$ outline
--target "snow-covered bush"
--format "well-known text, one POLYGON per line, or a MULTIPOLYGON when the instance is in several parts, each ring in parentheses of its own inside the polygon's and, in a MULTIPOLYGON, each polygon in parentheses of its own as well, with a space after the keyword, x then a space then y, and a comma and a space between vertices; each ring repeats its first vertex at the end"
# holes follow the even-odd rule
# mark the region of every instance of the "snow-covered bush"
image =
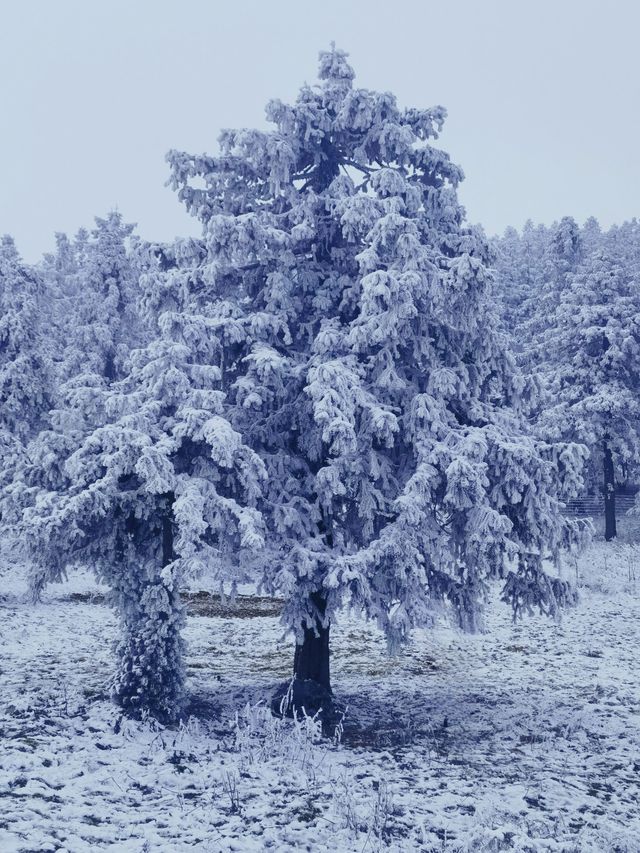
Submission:
POLYGON ((618 542, 608 544, 601 541, 594 543, 581 554, 574 558, 572 567, 576 577, 577 587, 609 595, 618 595, 622 593, 636 593, 640 580, 640 544, 618 542))
POLYGON ((318 713, 311 716, 302 711, 294 715, 292 719, 286 719, 284 712, 279 716, 275 716, 268 705, 261 703, 252 705, 248 704, 236 714, 233 726, 234 746, 239 754, 241 766, 246 767, 258 762, 276 761, 282 768, 296 766, 306 769, 312 768, 318 760, 317 750, 323 739, 322 721, 318 713))

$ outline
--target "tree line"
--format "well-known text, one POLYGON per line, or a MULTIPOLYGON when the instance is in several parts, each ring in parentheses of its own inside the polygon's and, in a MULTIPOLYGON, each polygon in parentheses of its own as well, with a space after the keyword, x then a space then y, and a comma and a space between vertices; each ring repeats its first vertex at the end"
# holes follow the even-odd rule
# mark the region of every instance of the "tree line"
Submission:
POLYGON ((585 487, 603 493, 605 517, 605 539, 612 540, 617 534, 615 496, 617 483, 634 480, 640 448, 640 346, 640 226, 636 219, 603 232, 593 217, 580 228, 570 216, 548 228, 527 223, 521 234, 510 228, 496 244, 497 294, 502 304, 503 326, 511 331, 513 349, 524 375, 534 381, 539 391, 530 415, 539 433, 550 441, 567 439, 583 443, 589 450, 585 487))

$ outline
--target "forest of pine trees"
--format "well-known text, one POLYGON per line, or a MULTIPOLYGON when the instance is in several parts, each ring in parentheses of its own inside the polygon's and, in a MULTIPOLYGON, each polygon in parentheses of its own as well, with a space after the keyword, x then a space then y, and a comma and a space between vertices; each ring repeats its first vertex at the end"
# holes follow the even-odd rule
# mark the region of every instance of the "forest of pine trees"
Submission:
POLYGON ((127 713, 174 721, 181 716, 185 695, 182 588, 189 579, 204 575, 230 587, 247 581, 284 600, 282 623, 292 636, 293 705, 328 709, 331 704, 330 631, 336 612, 348 606, 378 622, 393 652, 445 611, 466 631, 481 630, 486 590, 496 580, 515 618, 536 608, 552 616, 575 599, 574 590, 555 570, 564 555, 590 535, 591 524, 566 512, 568 501, 587 494, 602 495, 606 540, 616 538, 616 490, 636 482, 640 447, 640 227, 635 220, 603 232, 593 218, 581 227, 569 216, 547 227, 528 224, 493 241, 467 222, 456 192, 463 173, 435 143, 447 114, 443 108, 401 109, 392 95, 357 88, 346 54, 334 48, 320 56, 319 86, 303 86, 295 103, 269 102, 270 130, 225 131, 213 156, 169 152, 170 182, 180 201, 202 225, 201 236, 165 244, 144 242, 116 211, 72 239, 58 233, 55 252, 33 265, 23 262, 10 236, 0 242, 0 513, 4 534, 29 567, 33 597, 75 565, 89 566, 110 588, 121 626, 111 694, 127 713))
POLYGON ((584 490, 603 495, 606 540, 616 538, 616 488, 635 483, 639 454, 640 403, 637 392, 640 373, 640 226, 634 219, 603 233, 593 217, 581 227, 569 216, 547 228, 526 223, 521 235, 512 228, 494 243, 496 254, 496 298, 501 307, 502 325, 511 340, 511 346, 524 376, 530 379, 538 392, 529 417, 539 435, 550 441, 567 440, 578 442, 588 449, 584 490))

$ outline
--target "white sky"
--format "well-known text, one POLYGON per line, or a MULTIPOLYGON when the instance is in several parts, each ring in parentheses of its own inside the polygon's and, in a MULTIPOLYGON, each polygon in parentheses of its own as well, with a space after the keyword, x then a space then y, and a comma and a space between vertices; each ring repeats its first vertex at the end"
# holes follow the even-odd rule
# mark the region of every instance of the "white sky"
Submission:
POLYGON ((402 105, 423 107, 442 103, 450 113, 439 143, 467 173, 461 192, 471 222, 481 222, 491 234, 530 218, 548 223, 566 214, 582 220, 593 213, 606 226, 640 214, 640 1, 625 0, 319 0, 0 0, 0 232, 13 233, 24 256, 31 261, 54 246, 54 231, 74 232, 116 206, 147 238, 162 240, 198 231, 164 183, 168 174, 163 154, 170 148, 213 153, 221 127, 264 126, 263 107, 272 96, 292 101, 303 82, 315 82, 318 51, 333 41, 350 53, 359 86, 394 92, 402 105))

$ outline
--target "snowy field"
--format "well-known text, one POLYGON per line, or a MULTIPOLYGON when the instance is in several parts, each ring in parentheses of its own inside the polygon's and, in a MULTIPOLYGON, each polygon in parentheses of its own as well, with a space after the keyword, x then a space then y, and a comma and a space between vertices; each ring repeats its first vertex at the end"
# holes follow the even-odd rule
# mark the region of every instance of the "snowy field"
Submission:
POLYGON ((383 638, 369 625, 348 617, 334 630, 332 662, 336 694, 349 705, 343 731, 333 741, 319 740, 313 726, 278 722, 260 704, 289 674, 293 649, 282 637, 272 601, 246 601, 228 613, 202 595, 191 601, 187 630, 192 718, 178 730, 122 720, 106 695, 116 623, 108 606, 86 595, 96 589, 88 577, 80 574, 52 589, 36 608, 23 601, 24 585, 15 572, 3 574, 0 598, 0 851, 221 851, 556 851, 637 853, 640 849, 640 599, 640 550, 628 545, 596 546, 569 570, 579 576, 581 603, 559 626, 536 616, 514 626, 505 607, 490 606, 488 635, 466 636, 446 627, 417 634, 414 649, 396 659, 387 658, 383 638))

